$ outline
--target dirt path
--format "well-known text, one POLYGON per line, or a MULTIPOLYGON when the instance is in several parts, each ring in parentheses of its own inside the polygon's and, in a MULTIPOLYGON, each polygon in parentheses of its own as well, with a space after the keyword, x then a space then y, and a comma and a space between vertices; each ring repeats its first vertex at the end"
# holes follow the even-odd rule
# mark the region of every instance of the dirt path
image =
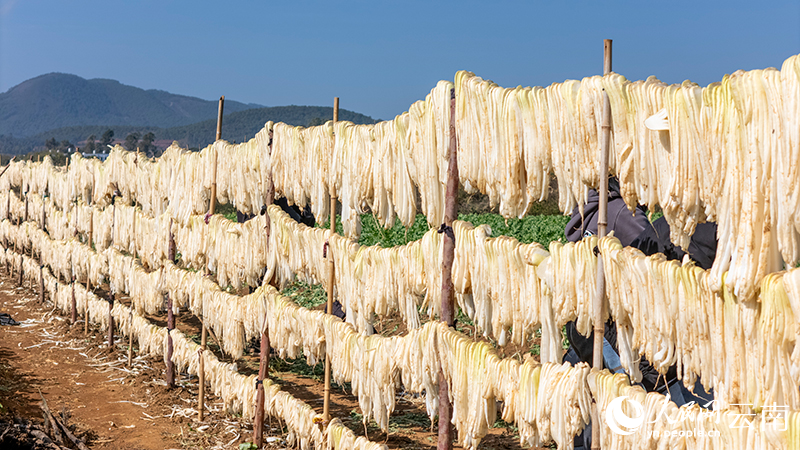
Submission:
POLYGON ((67 417, 67 423, 76 427, 76 435, 85 439, 92 449, 162 449, 191 447, 200 448, 230 448, 250 435, 245 425, 219 414, 221 406, 211 397, 209 405, 213 412, 203 424, 191 419, 196 402, 192 397, 196 392, 196 380, 181 379, 182 389, 167 390, 163 378, 163 362, 149 358, 135 358, 132 368, 128 369, 123 345, 118 342, 116 351, 108 350, 104 339, 91 330, 88 336, 84 335, 82 321, 70 328, 67 319, 37 304, 38 299, 32 291, 16 287, 8 278, 0 277, 0 311, 11 314, 22 325, 0 327, 0 402, 4 416, 16 415, 31 419, 41 418, 39 389, 54 413, 67 417))
MULTIPOLYGON (((178 378, 179 389, 166 389, 163 359, 136 357, 131 368, 127 367, 127 341, 117 336, 114 350, 107 348, 105 333, 93 328, 85 336, 83 321, 71 326, 69 319, 38 303, 38 296, 34 291, 17 287, 16 282, 0 274, 0 311, 10 314, 21 326, 0 326, 0 419, 19 416, 42 423, 40 389, 54 414, 59 414, 92 449, 162 450, 167 449, 229 449, 251 440, 252 424, 224 412, 221 402, 211 394, 207 398, 209 413, 202 424, 196 418, 197 378, 181 374, 178 378)), ((387 444, 390 448, 413 449, 435 449, 437 430, 432 429, 421 398, 398 393, 397 407, 390 419, 388 436, 371 423, 367 430, 370 439, 387 444)), ((321 366, 307 367, 301 361, 283 362, 274 357, 269 377, 285 390, 322 412, 321 366)), ((349 391, 349 386, 332 388, 331 412, 359 435, 365 435, 357 400, 349 391)), ((508 428, 493 428, 480 445, 483 449, 520 449, 518 438, 508 428)), ((278 419, 266 417, 268 449, 285 449, 285 430, 278 419)), ((254 373, 258 367, 257 344, 236 363, 242 373, 254 373)), ((188 336, 199 335, 199 322, 192 316, 180 315, 177 326, 188 336)), ((163 326, 162 317, 149 317, 153 322, 163 326)))

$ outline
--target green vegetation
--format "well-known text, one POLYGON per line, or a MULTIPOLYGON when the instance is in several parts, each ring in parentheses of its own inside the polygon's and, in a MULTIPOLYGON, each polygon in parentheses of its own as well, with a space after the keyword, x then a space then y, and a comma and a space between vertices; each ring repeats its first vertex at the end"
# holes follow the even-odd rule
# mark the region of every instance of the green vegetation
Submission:
POLYGON ((238 222, 237 221, 236 209, 230 204, 223 204, 216 206, 215 212, 222 215, 229 220, 234 222, 238 222))
POLYGON ((570 216, 560 215, 530 215, 520 219, 505 219, 501 216, 496 214, 461 214, 458 219, 470 222, 475 226, 485 224, 491 227, 493 237, 504 236, 514 237, 522 243, 529 243, 536 242, 548 248, 550 241, 566 241, 564 231, 570 216))
POLYGON ((282 294, 290 298, 300 306, 307 308, 312 309, 322 304, 327 302, 327 294, 320 283, 311 285, 301 281, 295 281, 281 292, 282 294))
MULTIPOLYGON (((570 216, 558 215, 531 215, 521 219, 505 219, 497 214, 484 213, 480 214, 461 214, 457 219, 470 222, 476 226, 484 224, 489 225, 492 230, 492 237, 505 236, 513 237, 523 243, 529 243, 536 242, 547 247, 551 241, 566 241, 564 230, 570 216)), ((399 222, 389 229, 384 229, 372 215, 366 214, 361 216, 362 230, 359 240, 360 245, 379 245, 385 248, 402 245, 421 239, 426 232, 430 229, 424 216, 420 214, 416 217, 414 224, 407 229, 399 222)), ((337 216, 336 232, 343 235, 343 228, 340 221, 340 216, 337 216)), ((317 223, 318 227, 328 229, 328 223, 317 223)))
POLYGON ((270 358, 269 363, 269 373, 273 373, 288 372, 296 375, 310 378, 316 381, 322 381, 324 376, 324 364, 320 363, 313 366, 308 364, 305 357, 301 354, 297 358, 293 359, 270 358))

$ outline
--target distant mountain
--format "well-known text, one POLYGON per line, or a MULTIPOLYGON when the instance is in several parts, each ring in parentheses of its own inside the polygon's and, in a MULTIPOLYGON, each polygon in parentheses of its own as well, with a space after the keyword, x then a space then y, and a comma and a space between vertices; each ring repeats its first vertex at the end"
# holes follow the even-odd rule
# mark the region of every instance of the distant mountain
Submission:
MULTIPOLYGON (((12 155, 26 153, 43 148, 47 139, 54 138, 58 143, 65 140, 75 145, 82 143, 92 134, 98 139, 108 129, 113 130, 115 139, 122 141, 130 133, 139 133, 140 136, 152 131, 159 143, 177 141, 184 147, 202 148, 214 142, 216 129, 216 118, 189 125, 169 128, 123 125, 92 125, 63 127, 45 131, 34 135, 22 138, 0 135, 0 154, 12 155)), ((318 123, 323 123, 333 117, 332 107, 310 106, 291 106, 256 108, 227 114, 223 118, 222 137, 231 142, 242 142, 253 137, 268 121, 281 122, 297 126, 306 126, 318 123)), ((358 124, 371 124, 377 121, 368 116, 340 108, 339 119, 349 121, 358 124)))
MULTIPOLYGON (((50 73, 26 81, 0 94, 0 135, 23 137, 62 127, 111 124, 143 127, 147 126, 164 128, 187 125, 217 117, 218 102, 174 94, 158 90, 146 90, 122 84, 115 80, 103 79, 87 80, 75 75, 56 73, 50 73)), ((235 112, 261 106, 225 100, 225 112, 235 112)))

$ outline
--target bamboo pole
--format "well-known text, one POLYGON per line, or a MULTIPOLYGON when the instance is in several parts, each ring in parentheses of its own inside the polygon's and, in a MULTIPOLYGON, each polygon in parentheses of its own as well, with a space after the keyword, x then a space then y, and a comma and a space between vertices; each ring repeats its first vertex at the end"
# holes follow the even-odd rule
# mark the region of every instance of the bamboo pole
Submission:
MULTIPOLYGON (((84 317, 84 331, 85 335, 88 335, 89 325, 89 304, 88 299, 85 304, 84 317)), ((89 278, 87 275, 86 286, 87 291, 90 291, 90 283, 89 278)))
POLYGON ((127 364, 129 368, 132 366, 133 352, 133 344, 132 337, 133 331, 132 327, 133 315, 133 300, 131 303, 129 310, 128 334, 127 364))
POLYGON ((204 420, 204 409, 205 387, 204 355, 204 352, 206 348, 207 340, 207 330, 203 320, 201 318, 201 325, 202 329, 201 338, 201 347, 198 353, 199 359, 199 368, 198 373, 199 381, 198 404, 198 417, 201 422, 204 420))
MULTIPOLYGON (((94 173, 91 179, 93 179, 91 195, 91 203, 92 207, 90 216, 89 233, 89 237, 88 241, 90 249, 93 249, 93 234, 94 228, 93 224, 94 210, 94 173)), ((88 299, 85 304, 84 319, 84 331, 85 335, 88 335, 89 325, 89 319, 90 315, 89 310, 89 304, 88 299)), ((86 283, 86 288, 87 292, 91 292, 90 276, 87 272, 86 283)))
MULTIPOLYGON (((607 93, 603 91, 603 116, 600 152, 600 178, 598 220, 597 225, 599 238, 606 236, 607 220, 608 186, 608 168, 611 125, 611 112, 610 101, 607 93)), ((604 319, 605 291, 605 283, 603 262, 602 258, 598 256, 596 279, 596 293, 593 304, 593 311, 594 315, 593 322, 594 333, 593 352, 593 368, 598 371, 603 369, 603 342, 605 327, 604 319)), ((591 449, 600 450, 600 427, 599 414, 596 404, 593 408, 592 444, 591 449)), ((611 65, 612 57, 612 40, 606 39, 604 43, 604 75, 609 74, 612 69, 611 65)))
POLYGON ((41 225, 40 227, 42 231, 46 231, 46 212, 44 196, 42 198, 41 225))
POLYGON ((216 136, 216 140, 221 140, 222 123, 224 103, 225 96, 224 95, 219 98, 218 114, 217 123, 216 136))
POLYGON ((167 387, 171 388, 175 387, 175 375, 174 364, 172 360, 173 352, 173 343, 171 333, 175 326, 175 320, 173 310, 173 301, 171 296, 167 293, 167 329, 168 333, 167 340, 166 371, 166 379, 167 387))
MULTIPOLYGON (((455 240, 452 224, 456 217, 458 186, 457 139, 455 128, 455 91, 451 88, 450 97, 450 112, 448 166, 448 175, 446 187, 444 222, 438 232, 444 233, 443 242, 442 281, 442 299, 441 320, 451 327, 454 327, 454 288, 452 278, 452 268, 454 260, 455 240)), ((453 407, 449 398, 449 387, 441 367, 439 371, 439 417, 437 450, 452 450, 453 432, 451 420, 453 407)))
POLYGON ((39 303, 43 305, 45 296, 44 294, 44 290, 43 269, 43 264, 42 266, 40 262, 40 274, 39 281, 40 285, 39 298, 39 303))
MULTIPOLYGON (((198 319, 201 321, 201 347, 198 353, 199 372, 198 377, 199 388, 198 393, 198 417, 200 421, 204 420, 205 379, 204 362, 204 352, 206 348, 207 340, 207 329, 205 325, 204 309, 198 319)), ((216 150, 214 153, 214 159, 209 210, 206 217, 206 224, 209 218, 215 214, 217 195, 217 174, 218 156, 216 150)), ((224 96, 220 96, 219 105, 216 135, 216 140, 221 140, 222 119, 224 100, 224 96)), ((208 274, 208 268, 206 264, 206 271, 208 274)))
MULTIPOLYGON (((109 292, 109 297, 108 302, 109 306, 108 311, 108 332, 107 343, 109 348, 113 348, 114 342, 114 322, 112 312, 113 304, 115 297, 113 292, 109 292)), ((116 201, 117 191, 115 190, 112 196, 112 222, 111 226, 112 236, 112 248, 116 248, 116 201)), ((111 287, 109 284, 109 288, 111 291, 111 287)))
POLYGON ((112 313, 113 305, 115 298, 113 292, 109 293, 108 308, 108 323, 107 344, 109 348, 113 348, 114 344, 114 319, 112 313))
MULTIPOLYGON (((268 374, 269 358, 269 338, 267 316, 265 314, 261 332, 260 351, 260 362, 257 383, 256 413, 255 417, 253 441, 258 448, 262 448, 263 442, 264 402, 264 395, 263 380, 267 378, 268 374)), ((273 203, 274 195, 274 185, 271 172, 267 176, 267 187, 264 201, 266 209, 273 203)), ((271 220, 269 215, 265 208, 265 231, 267 246, 269 245, 269 240, 271 232, 271 220)), ((268 151, 271 155, 272 147, 272 131, 270 131, 270 136, 268 146, 268 151)))
MULTIPOLYGON (((212 177, 210 207, 206 219, 206 223, 208 223, 208 218, 215 214, 217 195, 217 174, 218 156, 215 148, 214 155, 214 160, 212 173, 212 177)), ((222 125, 222 119, 224 100, 224 96, 222 96, 219 101, 218 118, 217 122, 216 137, 217 141, 221 139, 222 125)))
POLYGON ((75 277, 73 274, 71 285, 71 324, 74 325, 77 321, 77 307, 75 291, 75 277))
POLYGON ((138 256, 136 238, 136 216, 135 207, 134 205, 132 220, 132 234, 131 232, 132 240, 133 251, 132 253, 135 260, 138 256))
MULTIPOLYGON (((323 421, 326 427, 330 420, 330 395, 331 373, 331 363, 330 358, 326 353, 324 380, 325 380, 324 391, 323 421)), ((326 251, 330 267, 328 281, 327 314, 332 314, 335 272, 335 268, 332 248, 326 241, 326 251)), ((331 186, 330 201, 330 213, 329 211, 331 236, 336 232, 335 224, 336 210, 336 194, 335 187, 331 186)), ((333 116, 334 132, 335 134, 335 125, 338 120, 339 106, 339 98, 335 96, 334 101, 333 116)))
MULTIPOLYGON (((171 332, 175 327, 175 319, 173 311, 173 300, 171 296, 167 294, 167 332, 168 330, 167 341, 166 370, 166 377, 167 387, 171 388, 175 387, 175 381, 174 364, 172 360, 173 350, 173 344, 171 332)), ((174 263, 176 252, 173 233, 172 232, 172 220, 171 218, 168 239, 168 259, 174 263)))

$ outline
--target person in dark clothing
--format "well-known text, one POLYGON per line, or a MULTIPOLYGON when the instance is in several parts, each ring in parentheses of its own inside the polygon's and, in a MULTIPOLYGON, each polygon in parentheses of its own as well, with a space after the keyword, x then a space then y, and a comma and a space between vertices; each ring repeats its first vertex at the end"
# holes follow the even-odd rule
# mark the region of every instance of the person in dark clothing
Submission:
MULTIPOLYGON (((614 235, 623 245, 637 248, 647 255, 662 253, 669 259, 681 260, 686 253, 679 247, 671 243, 669 226, 663 217, 650 224, 646 216, 646 209, 640 204, 631 212, 620 195, 618 181, 614 178, 609 178, 608 219, 608 231, 614 231, 614 235)), ((582 217, 576 207, 565 230, 568 240, 574 242, 597 233, 599 195, 595 190, 591 190, 582 217)), ((700 267, 707 269, 711 267, 716 253, 716 224, 706 223, 697 226, 689 247, 689 255, 700 267)), ((642 357, 639 368, 642 374, 642 385, 648 391, 654 391, 666 395, 668 391, 677 402, 686 398, 670 387, 677 383, 677 368, 673 365, 663 377, 646 359, 642 357)), ((577 330, 575 322, 568 322, 565 329, 571 347, 566 359, 573 363, 583 361, 591 364, 593 360, 593 331, 588 337, 580 334, 577 330)), ((622 371, 618 355, 616 324, 611 320, 605 324, 604 341, 604 362, 607 368, 615 372, 622 371)))
MULTIPOLYGON (((638 205, 633 211, 629 210, 621 195, 617 179, 612 177, 608 182, 607 227, 608 232, 614 230, 614 236, 621 241, 622 246, 629 246, 637 236, 644 231, 649 224, 644 206, 638 205)), ((579 208, 575 207, 565 230, 566 237, 571 242, 576 242, 585 237, 597 234, 597 225, 599 210, 599 193, 593 189, 589 192, 583 215, 580 214, 579 208)))
MULTIPOLYGON (((687 253, 681 248, 673 244, 670 239, 670 228, 665 218, 661 217, 648 226, 630 245, 640 250, 647 256, 659 253, 664 254, 668 260, 682 260, 687 253)), ((707 270, 711 268, 716 254, 717 242, 716 238, 717 232, 717 223, 708 222, 697 225, 690 241, 688 252, 690 258, 702 269, 707 270)))
POLYGON ((279 197, 274 203, 279 206, 285 212, 294 220, 299 223, 302 223, 310 227, 315 226, 315 218, 307 204, 303 209, 295 205, 290 205, 285 197, 279 197))
MULTIPOLYGON (((273 202, 285 212, 294 220, 299 223, 302 223, 310 227, 314 227, 316 223, 315 218, 311 211, 309 206, 307 205, 302 209, 295 205, 290 205, 285 197, 281 197, 273 202)), ((347 317, 339 300, 334 300, 331 314, 343 320, 347 317)))
MULTIPOLYGON (((652 223, 647 219, 645 207, 639 205, 631 212, 621 197, 617 178, 610 178, 607 213, 608 231, 614 231, 614 235, 623 246, 631 246, 637 248, 647 255, 662 253, 670 260, 682 260, 686 252, 671 242, 669 225, 663 217, 652 223)), ((649 392, 658 392, 664 395, 669 394, 674 402, 680 405, 693 401, 702 406, 708 405, 714 394, 706 394, 699 379, 695 385, 694 395, 677 378, 677 368, 674 364, 663 377, 643 356, 638 367, 642 375, 641 385, 649 392)), ((582 217, 577 207, 564 231, 568 240, 574 242, 597 233, 599 194, 591 189, 582 217)), ((713 223, 704 223, 697 226, 687 252, 698 266, 704 269, 710 268, 715 257, 717 244, 716 236, 717 226, 713 223)), ((594 332, 587 337, 579 334, 574 321, 566 324, 565 329, 571 347, 564 359, 574 364, 582 361, 592 364, 594 332)), ((603 360, 607 369, 618 373, 623 371, 618 353, 616 323, 610 319, 605 325, 603 349, 603 360)), ((591 423, 582 434, 576 437, 575 449, 591 448, 591 423)))

